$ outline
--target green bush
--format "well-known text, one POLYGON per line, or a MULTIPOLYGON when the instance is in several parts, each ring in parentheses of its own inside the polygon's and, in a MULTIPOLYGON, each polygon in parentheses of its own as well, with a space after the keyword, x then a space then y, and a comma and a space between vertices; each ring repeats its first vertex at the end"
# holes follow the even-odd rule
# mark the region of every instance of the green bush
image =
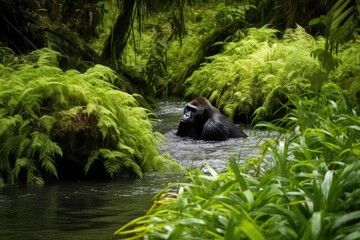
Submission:
POLYGON ((115 72, 105 66, 97 65, 82 73, 75 70, 69 70, 64 72, 56 66, 59 53, 49 49, 40 49, 32 53, 11 65, 0 65, 0 180, 3 184, 8 182, 13 183, 24 179, 28 182, 42 183, 47 176, 58 177, 58 170, 66 162, 70 160, 70 167, 79 165, 86 174, 97 160, 101 162, 107 172, 111 177, 120 172, 127 171, 142 177, 143 172, 165 169, 164 157, 159 154, 157 149, 163 137, 158 133, 154 133, 149 111, 141 107, 132 95, 121 91, 111 84, 118 80, 115 72))
POLYGON ((359 58, 350 49, 359 49, 359 42, 351 43, 342 48, 337 57, 344 60, 342 66, 331 74, 325 71, 320 64, 312 55, 316 49, 323 47, 325 42, 321 37, 316 39, 310 35, 302 28, 298 27, 294 30, 288 29, 280 41, 276 36, 277 30, 265 26, 259 29, 252 28, 247 30, 247 34, 245 38, 237 42, 225 43, 223 52, 208 58, 206 63, 186 80, 186 93, 188 97, 204 96, 225 112, 230 117, 235 119, 240 118, 244 121, 272 120, 284 116, 284 112, 279 111, 288 100, 287 95, 291 93, 301 94, 311 90, 319 90, 325 81, 331 79, 333 80, 346 69, 351 68, 359 80, 359 65, 345 59, 359 58))
POLYGON ((291 110, 278 124, 263 123, 258 126, 283 132, 279 138, 268 141, 262 145, 259 157, 248 161, 247 166, 239 166, 233 157, 229 162, 229 172, 217 173, 209 166, 210 174, 206 175, 198 171, 189 175, 189 181, 170 185, 156 196, 153 207, 145 215, 130 222, 116 232, 123 239, 268 239, 360 239, 360 123, 359 110, 347 96, 335 85, 331 84, 326 87, 318 98, 308 99, 295 95, 289 95, 291 110))

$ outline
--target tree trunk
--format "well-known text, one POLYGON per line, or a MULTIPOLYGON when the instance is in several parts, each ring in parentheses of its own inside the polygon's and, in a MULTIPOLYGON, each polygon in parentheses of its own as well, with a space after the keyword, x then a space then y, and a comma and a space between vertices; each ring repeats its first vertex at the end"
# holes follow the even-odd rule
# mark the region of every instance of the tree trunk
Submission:
POLYGON ((133 16, 134 8, 137 0, 125 0, 124 3, 123 10, 118 17, 114 25, 113 29, 105 43, 104 47, 101 54, 103 61, 107 62, 109 66, 113 67, 113 69, 117 69, 117 65, 116 61, 121 55, 125 47, 132 28, 133 22, 133 16))

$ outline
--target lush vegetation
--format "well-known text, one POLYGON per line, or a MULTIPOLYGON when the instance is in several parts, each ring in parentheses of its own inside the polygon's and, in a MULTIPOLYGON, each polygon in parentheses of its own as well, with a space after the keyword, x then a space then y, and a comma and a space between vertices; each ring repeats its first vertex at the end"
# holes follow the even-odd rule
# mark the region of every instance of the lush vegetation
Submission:
POLYGON ((319 96, 315 91, 313 98, 289 94, 288 114, 275 124, 261 123, 258 127, 265 127, 284 133, 278 138, 267 142, 261 147, 259 157, 249 160, 246 166, 239 166, 233 157, 229 162, 229 172, 217 173, 209 166, 210 174, 204 174, 199 171, 189 174, 188 181, 171 185, 158 194, 152 207, 147 214, 134 220, 121 228, 116 233, 122 239, 281 239, 355 239, 360 238, 360 161, 360 124, 359 109, 354 100, 334 84, 327 84, 319 96))
MULTIPOLYGON (((0 185, 22 181, 30 183, 43 183, 44 179, 61 178, 70 174, 68 170, 79 168, 78 172, 72 172, 75 178, 92 171, 93 166, 98 162, 111 177, 125 171, 140 176, 145 172, 160 170, 170 166, 166 157, 159 154, 157 149, 163 138, 159 133, 153 132, 152 120, 154 116, 150 111, 140 106, 133 96, 116 88, 114 84, 121 85, 121 81, 116 73, 109 68, 101 65, 96 65, 83 73, 73 70, 63 71, 57 67, 59 53, 47 48, 35 51, 28 55, 19 59, 14 56, 9 49, 3 48, 1 54, 2 61, 0 68, 0 185)), ((96 169, 97 175, 102 170, 96 169)))
POLYGON ((200 0, 163 1, 159 0, 59 1, 3 1, 0 13, 0 43, 0 185, 21 182, 36 183, 69 177, 113 177, 123 173, 140 176, 145 172, 161 170, 177 166, 169 157, 158 152, 163 136, 153 131, 152 121, 154 117, 151 111, 142 107, 147 104, 142 95, 146 98, 171 94, 191 98, 199 96, 207 97, 226 114, 236 121, 252 122, 254 126, 281 132, 280 137, 262 144, 258 157, 248 160, 246 166, 239 166, 235 158, 229 159, 229 172, 218 173, 209 166, 209 176, 198 171, 190 173, 184 183, 172 184, 158 194, 150 211, 116 231, 121 238, 170 239, 236 239, 240 238, 261 239, 323 239, 330 236, 334 239, 360 239, 360 164, 360 121, 359 114, 360 92, 359 41, 358 32, 360 5, 358 0, 289 1, 275 0, 200 0), (260 122, 275 119, 272 123, 260 122))
MULTIPOLYGON (((276 36, 277 30, 265 26, 261 28, 251 28, 246 30, 246 37, 236 42, 225 43, 223 52, 208 58, 207 62, 186 80, 186 95, 190 97, 201 96, 206 96, 232 118, 237 118, 243 121, 256 120, 271 120, 285 113, 281 112, 282 105, 288 101, 287 95, 291 93, 297 94, 310 93, 310 90, 318 91, 322 84, 328 80, 339 81, 339 76, 346 71, 356 74, 356 77, 351 79, 352 85, 342 85, 354 95, 360 92, 359 65, 354 65, 358 57, 356 53, 360 51, 359 40, 348 44, 339 50, 335 60, 342 63, 340 67, 331 72, 327 71, 318 60, 312 56, 317 50, 324 47, 325 41, 322 37, 314 38, 299 26, 295 29, 288 29, 280 41, 276 36)), ((342 78, 343 81, 349 82, 349 79, 342 78)))
MULTIPOLYGON (((142 22, 143 30, 139 33, 134 33, 135 37, 130 39, 122 60, 124 64, 146 80, 149 92, 159 95, 177 95, 184 96, 186 92, 189 99, 197 94, 188 91, 186 83, 188 77, 204 63, 215 61, 216 71, 213 65, 205 66, 206 77, 194 80, 202 83, 194 83, 194 88, 206 84, 210 81, 214 82, 213 75, 215 75, 217 81, 225 82, 230 85, 241 80, 232 78, 242 77, 236 70, 243 71, 243 69, 226 69, 232 67, 227 60, 232 63, 244 57, 250 59, 249 54, 260 51, 266 52, 259 45, 257 49, 246 49, 250 37, 248 27, 260 28, 267 24, 275 31, 267 33, 263 32, 258 41, 268 43, 271 49, 274 42, 282 45, 282 38, 285 31, 297 28, 297 23, 301 24, 308 36, 296 36, 306 38, 309 42, 304 39, 290 43, 291 39, 287 39, 286 46, 290 47, 282 51, 292 51, 290 48, 297 48, 303 44, 312 45, 301 51, 308 59, 311 52, 313 57, 319 60, 320 64, 312 67, 314 72, 321 65, 322 70, 333 70, 339 65, 337 59, 331 54, 342 50, 340 45, 356 38, 358 20, 358 6, 352 1, 345 0, 312 2, 308 1, 261 1, 257 0, 247 1, 218 1, 209 0, 205 1, 194 1, 189 8, 185 19, 186 25, 185 35, 180 39, 173 39, 172 23, 170 14, 163 13, 154 15, 149 19, 142 22), (222 71, 232 71, 232 76, 221 77, 222 71), (224 58, 224 66, 219 66, 223 55, 229 56, 228 60, 224 58), (325 36, 322 40, 309 36, 325 36), (244 52, 230 52, 235 48, 244 52), (317 42, 312 44, 312 40, 317 42)), ((253 112, 263 104, 264 98, 260 95, 260 99, 256 99, 257 107, 251 108, 245 113, 233 109, 229 105, 227 109, 229 113, 233 112, 241 118, 248 117, 251 121, 253 112)), ((260 109, 261 114, 256 114, 256 117, 269 117, 272 113, 264 113, 264 109, 260 109)), ((278 56, 269 56, 276 61, 278 56)), ((329 77, 333 79, 339 72, 329 77)), ((220 90, 210 84, 215 91, 220 90)), ((264 76, 268 70, 268 69, 264 69, 264 76)), ((308 80, 308 76, 303 77, 308 80)), ((225 105, 222 101, 221 106, 225 105)))
POLYGON ((134 37, 129 39, 129 43, 125 49, 122 60, 126 67, 144 78, 149 93, 158 96, 183 95, 186 88, 184 82, 200 64, 204 61, 204 57, 218 52, 222 48, 218 45, 214 45, 215 42, 224 40, 226 38, 229 40, 235 38, 231 36, 240 26, 244 20, 245 8, 249 5, 244 2, 237 3, 233 6, 222 1, 195 1, 191 7, 186 8, 186 18, 184 19, 186 26, 186 32, 182 38, 174 38, 174 34, 172 28, 171 14, 167 13, 157 14, 142 22, 144 30, 140 32, 134 32, 134 37))
MULTIPOLYGON (((0 33, 0 40, 4 42, 18 53, 26 53, 30 50, 47 46, 64 53, 68 61, 62 63, 61 69, 74 68, 83 71, 95 63, 100 63, 108 66, 124 75, 135 89, 145 97, 173 94, 182 96, 187 92, 189 97, 196 93, 188 92, 184 83, 206 58, 220 52, 225 49, 228 55, 232 47, 238 48, 249 27, 259 28, 267 24, 278 30, 277 37, 281 36, 283 31, 289 28, 295 28, 297 22, 314 36, 321 34, 326 38, 325 43, 319 43, 323 49, 315 49, 314 56, 322 62, 330 63, 330 67, 335 65, 331 54, 339 49, 340 45, 356 38, 359 8, 357 1, 343 0, 306 1, 252 0, 248 1, 236 0, 185 0, 177 1, 141 0, 71 1, 61 0, 58 5, 51 2, 18 0, 14 1, 5 1, 0 16, 0 22, 6 26, 0 33)), ((253 111, 258 109, 255 117, 268 117, 272 115, 266 105, 259 109, 264 103, 264 97, 255 101, 247 113, 243 111, 245 106, 225 106, 224 100, 217 103, 231 116, 252 120, 253 111)), ((239 80, 227 77, 227 84, 237 83, 239 80)), ((245 56, 243 54, 233 53, 232 58, 245 56)), ((218 55, 207 59, 215 62, 218 55)), ((245 105, 249 102, 244 102, 239 105, 245 105)), ((268 47, 273 47, 270 41, 268 47)), ((292 47, 298 47, 294 42, 292 47)), ((329 67, 329 63, 322 65, 329 67)))

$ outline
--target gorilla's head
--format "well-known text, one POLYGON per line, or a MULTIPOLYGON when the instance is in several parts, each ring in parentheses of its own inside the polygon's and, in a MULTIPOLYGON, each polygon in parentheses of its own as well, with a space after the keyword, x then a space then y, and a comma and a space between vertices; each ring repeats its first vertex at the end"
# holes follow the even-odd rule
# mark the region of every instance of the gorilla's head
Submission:
POLYGON ((231 138, 247 137, 247 135, 235 125, 217 109, 211 105, 211 104, 205 97, 199 97, 194 100, 186 104, 184 110, 183 114, 176 134, 183 137, 190 137, 196 139, 211 140, 218 141, 225 140, 231 138))
POLYGON ((202 126, 205 124, 209 117, 210 113, 209 109, 212 107, 210 103, 207 99, 202 97, 199 97, 194 100, 193 101, 186 104, 184 110, 181 122, 189 126, 194 126, 194 127, 198 126, 202 126))

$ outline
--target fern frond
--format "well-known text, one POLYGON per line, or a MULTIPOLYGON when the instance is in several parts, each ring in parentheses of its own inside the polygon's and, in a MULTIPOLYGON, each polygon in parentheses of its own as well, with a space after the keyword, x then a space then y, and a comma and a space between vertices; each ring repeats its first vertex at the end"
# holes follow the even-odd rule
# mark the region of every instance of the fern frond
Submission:
POLYGON ((112 177, 114 176, 113 175, 121 170, 125 167, 134 171, 138 176, 142 176, 142 172, 140 166, 134 162, 131 158, 128 157, 128 155, 122 152, 118 151, 114 151, 107 149, 101 149, 99 150, 103 159, 103 164, 106 170, 110 175, 112 177))
POLYGON ((111 111, 104 107, 100 107, 99 118, 98 124, 97 126, 103 137, 103 139, 107 138, 109 136, 113 139, 117 139, 120 134, 117 118, 112 111, 111 111))
POLYGON ((86 107, 83 111, 83 113, 87 115, 89 117, 90 115, 98 112, 98 106, 96 104, 92 103, 88 103, 86 107))
POLYGON ((132 148, 120 142, 118 144, 118 149, 126 152, 130 155, 132 156, 135 155, 136 151, 132 148))
POLYGON ((104 81, 107 81, 113 84, 118 77, 116 73, 111 68, 101 65, 98 64, 91 68, 90 68, 84 73, 87 77, 95 79, 100 79, 104 81))
POLYGON ((21 115, 15 115, 11 117, 1 118, 0 119, 0 138, 6 139, 4 138, 7 138, 9 136, 15 135, 16 126, 20 123, 23 122, 21 115))
POLYGON ((84 173, 87 174, 94 162, 96 160, 99 158, 100 152, 97 148, 96 150, 93 150, 90 154, 88 158, 84 167, 84 173))
POLYGON ((57 170, 55 166, 53 158, 48 156, 48 157, 41 159, 41 167, 47 171, 49 173, 53 175, 58 179, 58 175, 57 170))
POLYGON ((15 136, 8 137, 3 143, 1 147, 1 155, 6 159, 13 154, 18 150, 18 146, 22 143, 23 139, 23 136, 19 135, 13 135, 15 136))
POLYGON ((77 71, 79 70, 74 69, 70 69, 68 70, 64 73, 66 76, 73 77, 82 77, 81 72, 77 71))
POLYGON ((127 169, 131 169, 138 177, 142 177, 143 175, 141 168, 138 164, 131 159, 129 158, 124 158, 122 162, 122 163, 127 169))
POLYGON ((115 173, 119 172, 122 168, 122 163, 121 165, 120 159, 116 158, 105 158, 103 162, 103 165, 107 173, 112 177, 113 177, 115 173))
POLYGON ((122 159, 127 157, 126 154, 122 153, 118 151, 114 151, 107 149, 101 149, 99 150, 103 159, 103 164, 106 170, 110 175, 112 178, 113 176, 113 175, 121 169, 122 165, 122 159))
POLYGON ((35 151, 39 149, 44 145, 46 144, 46 139, 47 141, 48 137, 47 135, 43 133, 38 131, 35 131, 31 133, 31 139, 32 143, 31 144, 31 148, 35 151))
POLYGON ((17 158, 15 161, 14 166, 10 173, 9 179, 11 183, 15 183, 18 179, 20 171, 23 169, 27 171, 27 172, 30 171, 30 172, 35 170, 36 168, 35 163, 34 165, 34 160, 29 158, 24 157, 22 158, 17 158))
POLYGON ((36 176, 34 173, 35 172, 28 172, 27 175, 27 183, 31 183, 39 185, 43 185, 45 182, 43 178, 41 177, 36 176))
POLYGON ((46 134, 36 131, 31 134, 32 136, 31 142, 32 155, 34 155, 36 151, 37 153, 38 151, 39 160, 41 164, 42 169, 43 168, 49 173, 55 176, 56 177, 58 177, 57 171, 55 166, 54 165, 54 159, 56 155, 62 156, 62 151, 60 147, 55 143, 51 141, 49 136, 46 134))
POLYGON ((56 155, 62 156, 62 150, 55 142, 51 141, 50 136, 49 138, 46 134, 46 138, 45 138, 43 143, 41 146, 40 152, 39 154, 40 160, 49 158, 53 159, 56 155))
POLYGON ((21 136, 22 140, 21 141, 18 145, 15 156, 18 158, 23 157, 30 157, 30 155, 31 149, 30 151, 31 140, 28 138, 24 136, 21 136))
POLYGON ((60 53, 49 48, 41 48, 43 49, 38 49, 30 53, 26 56, 24 58, 25 61, 34 62, 35 62, 40 65, 58 66, 58 58, 61 54, 60 53))
POLYGON ((56 118, 54 116, 44 115, 39 118, 39 124, 40 128, 44 129, 45 130, 47 134, 51 134, 50 133, 56 121, 56 118))

